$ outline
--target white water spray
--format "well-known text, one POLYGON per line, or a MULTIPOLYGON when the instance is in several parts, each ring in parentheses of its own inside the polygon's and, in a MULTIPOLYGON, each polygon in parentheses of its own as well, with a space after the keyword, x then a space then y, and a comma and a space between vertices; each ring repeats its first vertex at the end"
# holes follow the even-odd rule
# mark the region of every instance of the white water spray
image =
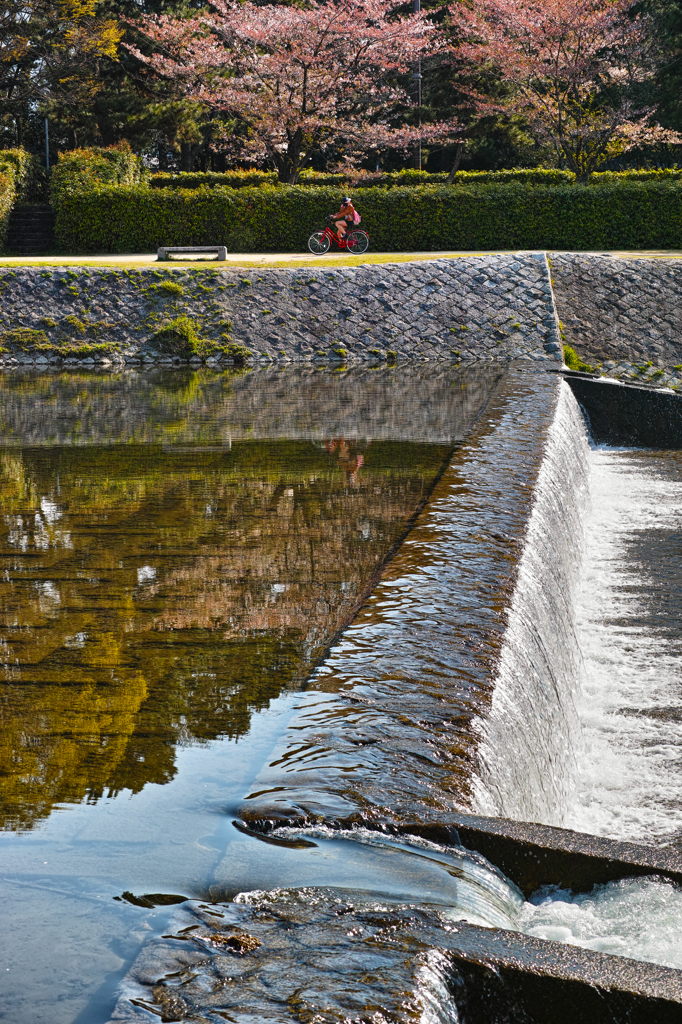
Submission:
POLYGON ((682 716, 679 709, 679 669, 682 646, 677 627, 682 560, 678 551, 682 519, 682 453, 590 447, 580 410, 567 384, 563 385, 538 482, 489 717, 481 724, 480 777, 474 788, 476 811, 566 827, 605 837, 652 843, 681 834, 679 799, 682 788, 682 716))
POLYGON ((545 457, 537 480, 535 497, 511 608, 490 713, 481 725, 479 777, 474 784, 474 808, 481 813, 560 825, 576 785, 580 727, 575 701, 581 687, 582 661, 575 629, 575 597, 578 584, 583 511, 587 492, 587 438, 583 417, 567 385, 562 384, 555 419, 548 433, 545 457))

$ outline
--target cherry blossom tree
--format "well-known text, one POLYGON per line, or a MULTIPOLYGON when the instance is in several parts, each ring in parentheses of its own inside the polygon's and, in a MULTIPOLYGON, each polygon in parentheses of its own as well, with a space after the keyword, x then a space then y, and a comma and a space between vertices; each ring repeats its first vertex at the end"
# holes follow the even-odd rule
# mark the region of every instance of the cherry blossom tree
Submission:
POLYGON ((656 71, 656 56, 646 16, 634 12, 632 0, 466 0, 449 9, 460 40, 454 49, 458 56, 480 66, 484 63, 497 70, 503 82, 509 86, 510 96, 503 106, 491 104, 479 96, 480 111, 505 109, 524 115, 539 142, 549 143, 582 182, 610 155, 644 143, 661 142, 682 143, 681 137, 652 123, 655 107, 636 105, 636 92, 656 71))
POLYGON ((154 56, 147 56, 131 46, 132 52, 193 99, 217 112, 231 127, 226 135, 236 156, 254 161, 272 161, 282 182, 294 183, 317 150, 335 153, 351 162, 369 151, 392 147, 408 148, 420 140, 455 138, 462 133, 457 123, 411 127, 404 124, 405 109, 413 103, 396 80, 413 69, 420 56, 434 51, 440 44, 438 31, 423 13, 402 17, 394 15, 395 1, 307 0, 302 6, 259 5, 228 0, 211 0, 211 10, 184 21, 160 16, 135 23, 156 45, 154 56))

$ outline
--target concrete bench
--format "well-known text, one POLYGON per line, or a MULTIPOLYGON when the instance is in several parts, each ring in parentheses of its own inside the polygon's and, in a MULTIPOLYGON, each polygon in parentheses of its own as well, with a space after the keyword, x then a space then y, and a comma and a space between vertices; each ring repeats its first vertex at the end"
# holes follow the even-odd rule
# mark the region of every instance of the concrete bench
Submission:
POLYGON ((218 262, 227 260, 227 248, 224 246, 187 246, 185 247, 159 247, 157 251, 157 259, 160 261, 167 261, 173 256, 184 254, 208 254, 212 253, 216 254, 218 262))

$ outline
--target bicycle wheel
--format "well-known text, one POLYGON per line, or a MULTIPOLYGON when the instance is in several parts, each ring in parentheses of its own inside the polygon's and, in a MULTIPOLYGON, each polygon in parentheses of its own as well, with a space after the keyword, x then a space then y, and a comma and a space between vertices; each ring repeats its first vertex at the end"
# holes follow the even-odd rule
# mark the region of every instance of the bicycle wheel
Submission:
POLYGON ((308 246, 311 252, 316 255, 321 255, 327 253, 330 247, 330 240, 324 231, 317 231, 311 235, 308 241, 308 246))
POLYGON ((362 230, 357 230, 350 232, 347 238, 347 250, 354 254, 361 254, 367 251, 369 244, 369 236, 362 230))

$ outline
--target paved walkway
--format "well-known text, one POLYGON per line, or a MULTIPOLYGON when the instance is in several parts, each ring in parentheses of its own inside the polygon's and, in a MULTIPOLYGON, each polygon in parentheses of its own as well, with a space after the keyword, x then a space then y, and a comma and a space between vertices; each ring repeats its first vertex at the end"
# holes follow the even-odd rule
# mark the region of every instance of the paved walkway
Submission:
MULTIPOLYGON (((269 266, 293 267, 313 264, 317 266, 328 265, 332 267, 435 260, 445 257, 450 258, 493 255, 514 252, 514 250, 484 250, 478 251, 400 252, 368 253, 362 256, 350 256, 344 252, 335 252, 320 256, 305 253, 245 254, 229 254, 225 263, 212 260, 172 260, 173 264, 183 267, 191 265, 223 268, 229 266, 262 267, 269 266)), ((158 264, 156 253, 146 254, 133 254, 69 256, 0 256, 0 266, 81 266, 142 267, 154 264, 166 266, 170 264, 158 264)), ((682 250, 663 251, 629 251, 595 252, 588 255, 607 255, 624 258, 682 259, 682 250)))

